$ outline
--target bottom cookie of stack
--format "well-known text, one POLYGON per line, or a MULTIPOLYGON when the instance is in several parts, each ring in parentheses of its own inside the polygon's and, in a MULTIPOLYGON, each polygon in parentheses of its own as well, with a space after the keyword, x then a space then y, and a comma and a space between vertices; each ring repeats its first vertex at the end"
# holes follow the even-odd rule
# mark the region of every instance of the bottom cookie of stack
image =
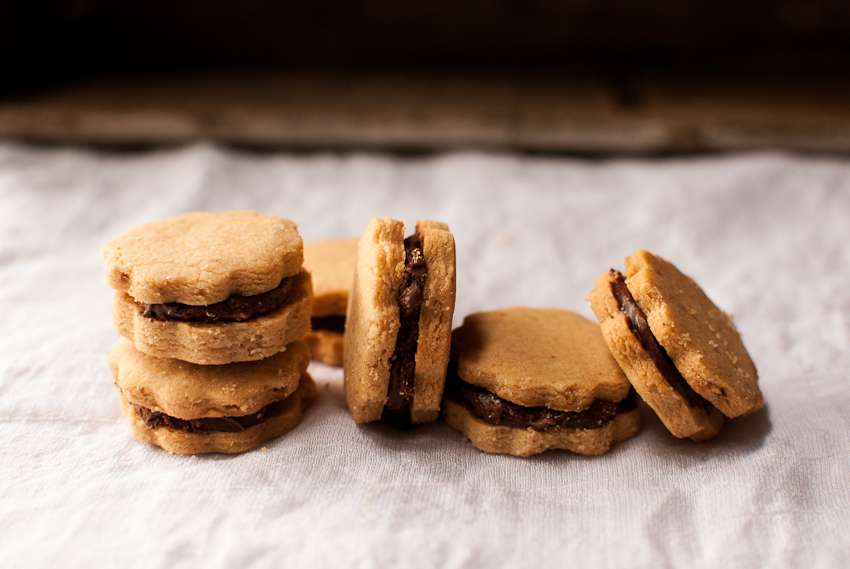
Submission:
POLYGON ((174 453, 189 454, 218 452, 233 453, 242 452, 288 432, 299 424, 304 410, 316 396, 315 384, 307 372, 309 353, 305 344, 299 340, 288 345, 285 351, 260 361, 227 364, 215 366, 203 366, 172 359, 152 357, 136 350, 131 342, 122 339, 109 354, 108 360, 121 393, 120 398, 122 409, 136 438, 174 453))

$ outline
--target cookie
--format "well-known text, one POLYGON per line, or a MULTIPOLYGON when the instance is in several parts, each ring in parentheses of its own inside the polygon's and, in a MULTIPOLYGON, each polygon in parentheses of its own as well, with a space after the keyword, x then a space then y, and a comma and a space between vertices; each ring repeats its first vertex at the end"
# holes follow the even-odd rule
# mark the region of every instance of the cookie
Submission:
POLYGON ((450 374, 447 380, 443 414, 448 424, 461 432, 477 448, 486 452, 528 456, 552 449, 563 449, 586 455, 597 455, 608 451, 612 445, 634 435, 640 429, 636 394, 609 351, 597 324, 567 310, 514 307, 470 314, 452 334, 450 374))
POLYGON ((347 405, 356 423, 366 423, 383 418, 405 422, 420 423, 434 421, 439 413, 449 352, 456 288, 454 239, 446 224, 420 219, 413 235, 405 239, 403 223, 388 218, 371 220, 359 244, 353 286, 347 310, 344 350, 344 373, 347 405))
POLYGON ((357 258, 358 239, 332 239, 309 244, 304 247, 304 266, 311 274, 313 285, 313 295, 311 319, 311 330, 302 337, 310 349, 312 359, 329 365, 340 366, 343 360, 343 344, 346 310, 357 258))
POLYGON ((289 343, 303 336, 309 327, 312 288, 309 274, 302 270, 303 246, 294 223, 285 219, 248 212, 192 213, 138 227, 108 242, 103 248, 107 283, 116 290, 113 303, 113 324, 119 334, 133 341, 137 349, 154 356, 179 359, 198 364, 213 365, 262 359, 280 351, 289 343))
POLYGON ((625 275, 613 269, 599 276, 589 298, 611 352, 639 394, 658 415, 673 436, 701 441, 716 435, 726 417, 742 416, 761 408, 764 402, 757 381, 757 371, 730 317, 717 307, 696 283, 667 261, 641 249, 625 261, 625 275))
POLYGON ((261 361, 211 366, 203 366, 173 359, 157 358, 138 351, 130 341, 123 339, 109 352, 108 361, 117 385, 121 389, 120 402, 134 436, 141 441, 151 443, 173 453, 190 454, 213 452, 230 453, 242 452, 289 431, 300 422, 302 411, 315 396, 315 385, 306 370, 309 362, 309 353, 305 344, 299 341, 294 342, 284 351, 261 361))

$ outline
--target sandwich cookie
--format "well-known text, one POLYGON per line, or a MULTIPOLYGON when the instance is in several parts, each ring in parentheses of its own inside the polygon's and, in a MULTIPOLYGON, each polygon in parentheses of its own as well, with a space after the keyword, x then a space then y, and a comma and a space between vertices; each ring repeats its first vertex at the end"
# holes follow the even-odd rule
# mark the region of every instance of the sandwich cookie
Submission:
POLYGON ((172 453, 189 454, 217 452, 226 453, 242 452, 289 431, 300 423, 303 410, 315 397, 315 384, 307 372, 309 353, 305 344, 297 341, 288 346, 287 350, 260 361, 211 366, 203 366, 172 359, 158 358, 139 352, 129 340, 122 339, 108 354, 108 361, 119 389, 122 409, 129 422, 133 435, 141 441, 156 445, 172 453))
POLYGON ((439 413, 449 355, 456 287, 454 238, 445 223, 420 220, 413 235, 405 239, 403 223, 388 218, 371 220, 358 246, 358 256, 351 295, 347 310, 344 346, 344 369, 346 401, 353 418, 359 424, 384 418, 401 422, 423 423, 435 420, 439 413))
POLYGON ((311 273, 313 292, 311 323, 311 330, 302 338, 309 347, 312 359, 330 365, 341 366, 343 361, 343 342, 347 304, 357 260, 358 239, 335 239, 312 243, 304 246, 304 268, 311 273))
POLYGON ((670 432, 677 437, 703 441, 717 434, 725 418, 749 414, 763 406, 763 398, 757 383, 757 372, 730 317, 718 308, 695 282, 667 261, 646 251, 641 250, 625 259, 625 274, 613 269, 598 277, 589 299, 611 352, 639 394, 657 414, 670 432))
POLYGON ((118 333, 134 342, 137 349, 153 356, 174 358, 198 364, 211 365, 262 359, 283 350, 287 344, 302 337, 309 328, 311 293, 310 274, 302 270, 303 246, 295 224, 285 219, 248 212, 193 213, 137 227, 110 241, 103 247, 107 284, 116 290, 113 305, 113 324, 118 333))
POLYGON ((608 451, 612 445, 634 435, 640 429, 636 394, 608 350, 597 324, 567 310, 515 307, 470 314, 453 333, 451 346, 452 362, 443 405, 443 414, 448 424, 462 433, 477 448, 485 452, 529 456, 551 449, 564 449, 584 455, 597 455, 608 451))

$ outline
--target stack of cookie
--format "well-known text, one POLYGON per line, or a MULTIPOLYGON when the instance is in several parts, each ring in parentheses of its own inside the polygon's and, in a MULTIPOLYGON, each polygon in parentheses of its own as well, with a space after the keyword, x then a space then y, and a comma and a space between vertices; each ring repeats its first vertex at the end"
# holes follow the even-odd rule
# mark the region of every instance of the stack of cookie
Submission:
POLYGON ((302 411, 315 395, 315 386, 307 371, 309 351, 300 339, 309 328, 312 293, 310 274, 303 269, 303 244, 293 221, 249 212, 194 213, 137 227, 104 245, 107 284, 116 290, 113 305, 113 325, 122 338, 107 358, 121 393, 121 404, 135 437, 174 453, 241 452, 287 432, 300 422, 302 411))

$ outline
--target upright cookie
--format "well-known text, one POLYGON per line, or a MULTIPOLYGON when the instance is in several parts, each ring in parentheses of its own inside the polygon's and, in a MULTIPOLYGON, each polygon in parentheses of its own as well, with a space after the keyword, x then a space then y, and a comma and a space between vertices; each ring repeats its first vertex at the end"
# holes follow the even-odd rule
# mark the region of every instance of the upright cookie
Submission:
POLYGON ((599 277, 589 298, 610 350, 640 395, 658 415, 673 435, 701 441, 716 435, 722 424, 724 416, 735 417, 751 413, 763 406, 763 398, 757 383, 757 371, 730 317, 715 305, 695 282, 664 259, 642 250, 626 259, 626 275, 612 269, 599 277))
POLYGON ((137 349, 154 356, 172 358, 205 365, 257 360, 275 354, 305 333, 309 327, 312 290, 309 274, 302 270, 303 246, 294 223, 285 219, 248 212, 193 213, 137 227, 110 241, 103 248, 108 285, 116 289, 113 306, 113 324, 119 334, 133 341, 137 349))
POLYGON ((302 338, 310 349, 312 359, 330 365, 341 366, 343 361, 343 342, 347 305, 357 260, 358 239, 333 239, 307 244, 304 249, 304 268, 311 273, 313 288, 311 330, 302 338))
POLYGON ((370 221, 358 247, 358 259, 347 313, 344 355, 346 402, 355 421, 361 423, 387 418, 418 423, 433 421, 439 412, 448 361, 455 296, 455 255, 454 238, 444 223, 420 220, 414 234, 405 239, 403 223, 387 218, 370 221))
POLYGON ((295 341, 284 351, 261 361, 211 366, 202 366, 173 359, 152 357, 137 350, 130 341, 123 339, 109 352, 108 359, 116 384, 121 390, 121 404, 135 437, 174 453, 191 454, 212 452, 231 453, 242 452, 289 431, 300 422, 303 410, 315 396, 315 385, 306 370, 309 362, 309 352, 303 342, 295 341))
POLYGON ((564 310, 515 307, 468 315, 453 333, 451 350, 453 371, 447 380, 443 412, 447 422, 466 436, 479 449, 486 452, 528 456, 552 449, 563 449, 586 455, 596 455, 608 451, 612 445, 634 435, 640 426, 635 392, 608 350, 598 326, 577 314, 564 310))

